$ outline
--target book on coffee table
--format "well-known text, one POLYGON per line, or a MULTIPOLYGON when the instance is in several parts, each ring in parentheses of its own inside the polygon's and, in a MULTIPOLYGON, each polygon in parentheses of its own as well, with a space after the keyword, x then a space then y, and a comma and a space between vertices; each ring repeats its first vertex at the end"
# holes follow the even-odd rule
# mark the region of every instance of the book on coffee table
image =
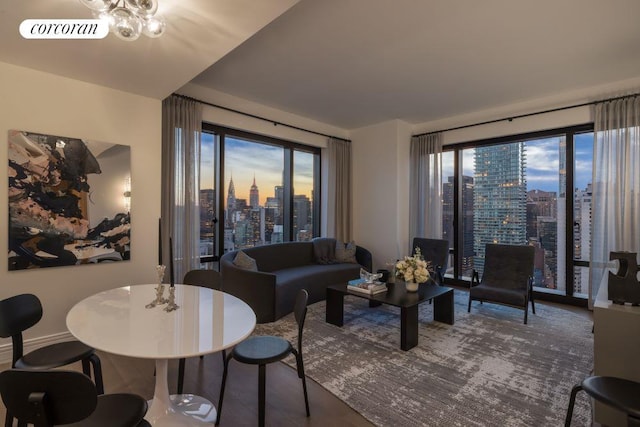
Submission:
POLYGON ((385 292, 387 291, 387 287, 385 283, 379 282, 375 282, 371 283, 363 282, 351 283, 355 281, 350 281, 348 284, 347 289, 350 290, 371 295, 374 294, 385 292))

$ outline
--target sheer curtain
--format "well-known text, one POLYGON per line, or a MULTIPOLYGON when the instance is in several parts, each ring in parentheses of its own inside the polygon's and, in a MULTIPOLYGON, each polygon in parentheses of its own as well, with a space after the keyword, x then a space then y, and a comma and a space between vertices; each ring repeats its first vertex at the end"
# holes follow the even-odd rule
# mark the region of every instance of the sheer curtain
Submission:
POLYGON ((346 242, 350 241, 352 237, 351 223, 352 213, 351 180, 351 142, 334 138, 329 138, 328 143, 328 207, 327 211, 329 217, 327 221, 328 227, 328 235, 346 242))
POLYGON ((410 149, 410 183, 409 242, 415 237, 442 238, 442 184, 441 180, 442 164, 442 143, 443 137, 442 133, 437 133, 412 137, 410 149))
POLYGON ((595 135, 593 161, 592 236, 590 267, 590 308, 601 286, 606 286, 609 268, 615 265, 609 261, 610 251, 623 251, 640 252, 640 97, 631 97, 595 104, 595 135))
MULTIPOLYGON (((199 257, 199 189, 200 139, 202 117, 202 105, 196 101, 174 96, 164 99, 162 106, 163 119, 162 142, 162 174, 161 179, 162 197, 161 202, 162 224, 162 247, 163 260, 169 273, 169 236, 173 241, 175 282, 181 283, 186 272, 192 269, 200 268, 199 257)), ((170 277, 165 275, 166 280, 170 277)))

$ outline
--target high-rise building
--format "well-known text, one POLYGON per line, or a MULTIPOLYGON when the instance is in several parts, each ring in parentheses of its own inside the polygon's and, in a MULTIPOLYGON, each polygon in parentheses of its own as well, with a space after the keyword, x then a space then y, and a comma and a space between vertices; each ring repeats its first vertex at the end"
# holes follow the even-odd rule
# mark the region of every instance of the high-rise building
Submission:
MULTIPOLYGON (((473 219, 474 187, 473 177, 463 175, 462 180, 463 207, 462 218, 462 231, 463 235, 462 256, 462 276, 471 276, 473 265, 474 242, 473 219)), ((453 225, 454 217, 454 177, 450 176, 443 185, 443 239, 448 240, 450 248, 455 247, 454 240, 454 229, 453 225)), ((450 262, 448 268, 453 270, 453 263, 450 262)))
MULTIPOLYGON (((576 205, 578 213, 575 217, 577 224, 575 228, 574 235, 575 254, 579 259, 586 260, 590 259, 591 239, 592 205, 592 184, 588 183, 586 190, 576 191, 576 205)), ((576 269, 574 285, 574 293, 583 294, 588 294, 589 284, 589 270, 585 268, 576 269)))
POLYGON ((236 209, 236 204, 235 189, 232 176, 231 175, 228 190, 226 208, 227 212, 226 213, 226 220, 225 227, 229 228, 233 227, 230 221, 233 214, 236 209))
POLYGON ((294 236, 296 241, 301 241, 299 233, 311 229, 311 200, 305 195, 294 195, 293 204, 293 211, 294 217, 293 228, 294 236))
POLYGON ((255 175, 254 175, 252 187, 251 185, 250 190, 250 207, 253 209, 258 209, 259 207, 259 192, 255 179, 255 175))
POLYGON ((538 231, 537 227, 538 223, 537 218, 541 216, 556 218, 557 216, 557 197, 556 192, 549 192, 535 189, 527 192, 527 202, 526 206, 527 212, 527 239, 538 238, 538 231))
POLYGON ((527 244, 526 233, 526 150, 525 141, 497 146, 477 147, 475 151, 474 201, 473 205, 474 217, 474 269, 483 272, 485 245, 491 243, 522 245, 527 244))

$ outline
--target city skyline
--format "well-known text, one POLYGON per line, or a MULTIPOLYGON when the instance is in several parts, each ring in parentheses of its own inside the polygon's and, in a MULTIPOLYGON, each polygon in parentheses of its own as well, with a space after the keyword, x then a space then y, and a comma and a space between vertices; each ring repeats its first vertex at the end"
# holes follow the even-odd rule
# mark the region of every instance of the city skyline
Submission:
MULTIPOLYGON (((527 158, 526 167, 527 190, 538 190, 555 192, 560 195, 558 173, 560 160, 558 147, 563 137, 551 137, 526 141, 527 158)), ((575 144, 574 157, 575 167, 574 188, 579 189, 585 189, 591 183, 592 175, 593 141, 593 132, 574 135, 575 144)), ((474 157, 475 149, 463 150, 463 175, 474 177, 474 157)), ((452 152, 444 152, 443 157, 442 178, 444 183, 449 176, 453 176, 453 157, 452 152)))
MULTIPOLYGON (((225 142, 225 161, 224 194, 227 193, 230 180, 233 179, 237 199, 246 199, 249 203, 250 191, 254 178, 259 191, 259 202, 261 206, 265 204, 267 197, 273 197, 275 186, 282 186, 282 180, 284 164, 284 148, 231 137, 226 137, 225 142)), ((311 199, 313 188, 313 154, 295 150, 294 155, 294 195, 304 195, 311 199)), ((214 189, 215 154, 214 135, 203 132, 201 140, 201 160, 200 189, 214 189)))

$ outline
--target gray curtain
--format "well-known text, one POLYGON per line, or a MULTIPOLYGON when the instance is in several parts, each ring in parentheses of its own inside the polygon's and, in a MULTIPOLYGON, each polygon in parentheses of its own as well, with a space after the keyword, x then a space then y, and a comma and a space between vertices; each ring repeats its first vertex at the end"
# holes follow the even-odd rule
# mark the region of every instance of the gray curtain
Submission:
POLYGON ((631 97, 595 104, 593 176, 592 215, 590 271, 590 298, 589 302, 591 307, 601 286, 606 286, 609 269, 616 266, 608 260, 611 251, 621 251, 640 252, 640 97, 631 97))
POLYGON ((169 281, 169 236, 173 239, 174 275, 176 283, 181 283, 186 272, 199 267, 199 188, 200 138, 202 118, 202 105, 195 101, 175 96, 164 99, 162 106, 163 119, 162 142, 161 208, 162 218, 162 247, 163 262, 167 267, 164 280, 169 281))
POLYGON ((334 138, 329 138, 328 144, 328 213, 329 217, 327 221, 328 227, 327 231, 328 235, 347 242, 351 240, 352 236, 351 221, 352 217, 351 174, 351 142, 334 138))
MULTIPOLYGON (((442 161, 442 143, 443 137, 442 133, 412 136, 410 150, 410 183, 409 194, 410 202, 409 221, 410 243, 414 237, 442 238, 442 185, 441 181, 442 161)), ((410 254, 412 248, 408 248, 410 254)))

